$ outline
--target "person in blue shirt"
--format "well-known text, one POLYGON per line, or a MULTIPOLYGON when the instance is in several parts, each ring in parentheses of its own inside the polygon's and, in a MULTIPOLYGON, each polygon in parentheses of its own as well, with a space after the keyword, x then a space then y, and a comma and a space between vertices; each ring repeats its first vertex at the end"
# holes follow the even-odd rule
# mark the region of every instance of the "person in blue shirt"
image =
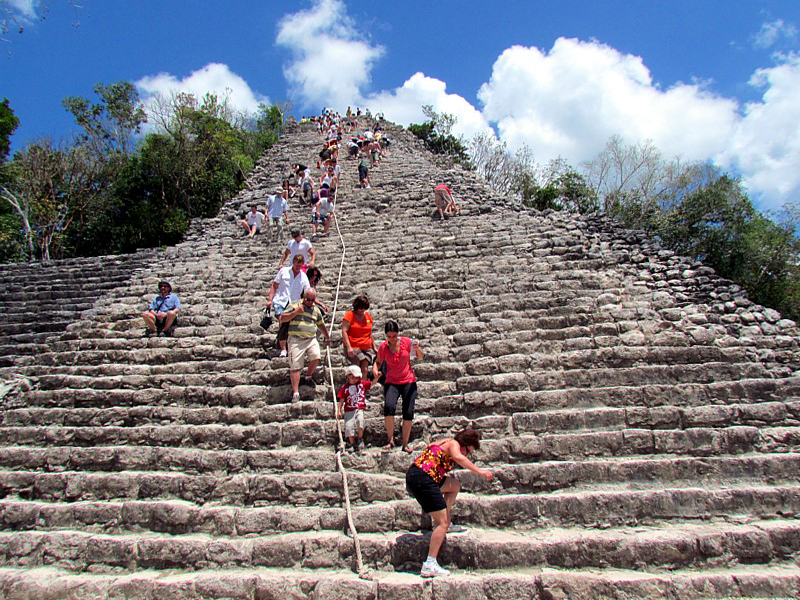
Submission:
POLYGON ((173 335, 181 305, 177 295, 173 294, 171 284, 166 281, 161 281, 158 286, 159 288, 159 295, 154 298, 149 307, 148 311, 141 313, 146 325, 146 330, 145 335, 149 337, 154 334, 163 335, 169 337, 173 335))

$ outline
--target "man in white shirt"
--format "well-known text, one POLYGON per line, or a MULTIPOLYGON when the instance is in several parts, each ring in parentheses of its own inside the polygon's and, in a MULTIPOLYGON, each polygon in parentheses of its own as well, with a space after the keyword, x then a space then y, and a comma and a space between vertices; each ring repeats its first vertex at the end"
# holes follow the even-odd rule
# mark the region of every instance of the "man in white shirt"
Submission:
POLYGON ((258 207, 255 203, 251 208, 251 211, 246 214, 244 219, 239 223, 246 232, 249 237, 253 237, 262 230, 266 217, 262 212, 258 211, 258 207))
POLYGON ((292 239, 287 244, 280 262, 277 268, 282 268, 287 259, 292 261, 296 255, 301 254, 304 258, 303 273, 309 267, 314 265, 316 256, 315 251, 311 242, 303 237, 298 227, 292 227, 291 232, 292 239))
MULTIPOLYGON (((302 254, 297 254, 293 258, 291 267, 284 267, 280 268, 270 288, 267 305, 272 307, 276 320, 284 312, 289 305, 300 300, 304 290, 310 286, 309 281, 304 271, 304 258, 302 254)), ((280 357, 287 357, 287 343, 289 327, 288 323, 281 323, 277 338, 281 350, 280 357)))
POLYGON ((281 195, 269 195, 267 205, 267 216, 269 217, 268 226, 270 230, 270 238, 277 241, 281 239, 282 235, 282 222, 284 218, 287 226, 290 224, 289 215, 289 208, 288 201, 281 195), (276 233, 273 239, 273 231, 276 233))

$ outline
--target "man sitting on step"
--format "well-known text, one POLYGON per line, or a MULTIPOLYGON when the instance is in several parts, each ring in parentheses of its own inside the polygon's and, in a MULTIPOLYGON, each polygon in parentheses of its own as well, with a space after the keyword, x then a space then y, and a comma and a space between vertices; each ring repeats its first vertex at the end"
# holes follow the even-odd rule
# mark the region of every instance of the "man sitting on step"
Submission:
POLYGON ((262 230, 266 218, 264 214, 258 211, 258 205, 252 204, 250 213, 249 211, 240 223, 241 226, 245 231, 249 237, 253 237, 262 230))
POLYGON ((142 314, 146 327, 145 335, 149 337, 154 334, 163 335, 168 337, 173 335, 175 326, 177 325, 177 316, 180 310, 180 302, 177 295, 173 294, 171 284, 166 281, 161 281, 158 286, 160 294, 153 299, 148 310, 142 314))
POLYGON ((313 385, 312 377, 321 358, 321 351, 316 337, 317 327, 321 330, 326 340, 326 344, 330 345, 330 335, 324 323, 324 318, 321 310, 316 304, 316 291, 310 287, 304 290, 300 301, 289 305, 288 309, 279 318, 280 322, 289 324, 288 348, 289 356, 290 380, 293 394, 292 402, 299 401, 299 386, 301 379, 300 373, 307 357, 309 361, 306 373, 306 384, 313 385))

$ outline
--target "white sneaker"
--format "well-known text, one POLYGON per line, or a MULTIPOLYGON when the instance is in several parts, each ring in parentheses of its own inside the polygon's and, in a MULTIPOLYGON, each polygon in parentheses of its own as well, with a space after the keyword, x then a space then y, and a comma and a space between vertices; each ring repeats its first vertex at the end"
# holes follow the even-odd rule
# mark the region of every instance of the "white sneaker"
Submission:
POLYGON ((451 523, 448 528, 447 534, 451 534, 458 533, 463 533, 467 531, 467 528, 461 525, 457 524, 451 523))
POLYGON ((279 357, 287 357, 287 351, 286 349, 282 349, 280 352, 279 357))
POLYGON ((300 396, 299 392, 294 392, 292 396, 292 403, 297 402, 300 400, 300 396))
POLYGON ((421 577, 429 577, 446 576, 450 575, 450 572, 439 565, 438 562, 433 562, 425 561, 422 566, 420 573, 421 577))

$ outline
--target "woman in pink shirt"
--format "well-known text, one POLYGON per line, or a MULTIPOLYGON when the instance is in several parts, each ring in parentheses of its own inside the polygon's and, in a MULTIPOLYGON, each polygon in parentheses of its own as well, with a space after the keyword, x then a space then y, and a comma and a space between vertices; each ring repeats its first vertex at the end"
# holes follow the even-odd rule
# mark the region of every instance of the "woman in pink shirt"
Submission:
POLYGON ((417 360, 424 357, 417 340, 399 336, 399 324, 391 319, 385 326, 386 341, 379 346, 377 358, 373 364, 373 375, 377 380, 380 374, 379 366, 386 362, 386 374, 384 383, 384 417, 388 443, 383 448, 389 451, 394 445, 394 426, 397 401, 402 397, 402 449, 406 452, 413 451, 408 445, 410 437, 417 391, 416 377, 411 366, 412 351, 417 360))

